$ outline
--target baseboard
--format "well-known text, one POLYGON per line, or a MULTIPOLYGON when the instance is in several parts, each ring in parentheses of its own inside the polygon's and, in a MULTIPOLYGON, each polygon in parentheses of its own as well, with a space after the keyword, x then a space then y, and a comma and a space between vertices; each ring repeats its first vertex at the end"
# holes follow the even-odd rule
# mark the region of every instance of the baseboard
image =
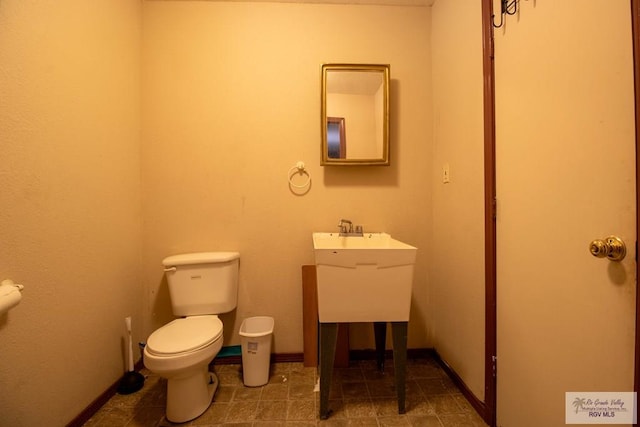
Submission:
POLYGON ((473 392, 468 387, 458 374, 454 371, 448 363, 442 359, 436 350, 432 350, 433 358, 439 363, 442 368, 460 390, 467 400, 481 417, 486 421, 487 415, 486 417, 487 409, 485 403, 477 398, 473 392))
MULTIPOLYGON (((303 353, 284 353, 280 354, 270 354, 270 363, 284 363, 299 362, 303 362, 304 358, 303 353)), ((233 355, 229 356, 220 358, 215 358, 213 362, 209 365, 212 366, 217 365, 238 364, 242 364, 242 359, 241 355, 233 355)))
MULTIPOLYGON (((78 415, 65 426, 67 427, 81 427, 101 408, 116 394, 121 379, 120 378, 110 386, 93 401, 78 415)), ((143 367, 142 358, 135 363, 134 368, 135 371, 140 371, 143 367)))
MULTIPOLYGON (((427 358, 430 357, 437 361, 443 369, 461 391, 464 396, 483 419, 485 419, 486 409, 486 405, 475 396, 459 376, 440 356, 437 351, 431 348, 425 348, 421 349, 407 349, 407 359, 427 358)), ((92 402, 77 416, 72 421, 68 423, 66 427, 81 427, 103 406, 116 394, 120 379, 119 379, 92 402)), ((304 353, 283 353, 279 354, 271 354, 271 363, 289 363, 298 362, 302 363, 304 360, 304 353)), ((351 350, 349 353, 350 360, 375 360, 376 356, 375 350, 351 350)), ((211 365, 242 364, 241 355, 233 355, 214 359, 211 365)), ((138 371, 143 368, 143 363, 140 359, 135 366, 135 370, 138 371)), ((391 359, 393 354, 391 350, 386 350, 385 357, 391 359)))

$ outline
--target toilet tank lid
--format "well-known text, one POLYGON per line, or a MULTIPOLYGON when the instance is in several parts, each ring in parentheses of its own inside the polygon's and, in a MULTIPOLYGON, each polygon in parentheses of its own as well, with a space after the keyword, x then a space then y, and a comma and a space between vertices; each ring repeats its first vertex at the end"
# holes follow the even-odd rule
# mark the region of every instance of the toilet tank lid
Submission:
POLYGON ((171 266, 216 263, 228 262, 239 258, 239 252, 199 252, 197 253, 192 253, 180 254, 167 257, 162 262, 165 267, 171 266))

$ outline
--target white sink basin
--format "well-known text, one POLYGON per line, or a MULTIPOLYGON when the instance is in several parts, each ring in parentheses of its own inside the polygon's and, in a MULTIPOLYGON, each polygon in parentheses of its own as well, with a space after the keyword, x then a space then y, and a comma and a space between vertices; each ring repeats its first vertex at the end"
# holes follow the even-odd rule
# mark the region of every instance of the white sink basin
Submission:
POLYGON ((409 316, 414 267, 417 248, 394 239, 387 233, 366 233, 362 236, 341 236, 337 233, 313 233, 313 239, 317 277, 319 321, 323 323, 340 322, 409 321, 409 316))

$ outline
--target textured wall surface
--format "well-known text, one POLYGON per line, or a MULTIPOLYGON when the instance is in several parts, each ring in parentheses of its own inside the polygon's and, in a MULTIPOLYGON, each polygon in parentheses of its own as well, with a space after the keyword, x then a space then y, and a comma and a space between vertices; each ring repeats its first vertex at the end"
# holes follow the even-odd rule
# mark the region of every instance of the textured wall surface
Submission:
POLYGON ((484 130, 483 123, 481 2, 465 0, 436 1, 432 9, 433 19, 432 31, 434 126, 433 172, 430 180, 433 191, 431 207, 433 213, 432 230, 433 244, 429 245, 429 272, 434 346, 442 357, 460 376, 479 399, 484 398, 484 298, 485 294, 484 265, 484 130), (451 182, 443 183, 443 169, 447 165, 451 182))
MULTIPOLYGON (((239 344, 237 331, 243 318, 255 315, 275 316, 274 352, 302 352, 302 313, 301 264, 313 264, 312 231, 336 231, 339 218, 348 218, 370 231, 383 231, 420 248, 415 280, 409 342, 412 347, 428 347, 426 250, 428 239, 431 164, 430 31, 430 8, 342 5, 206 2, 145 2, 144 7, 143 64, 143 117, 144 271, 149 332, 172 317, 161 263, 163 257, 176 253, 206 250, 236 250, 241 252, 239 309, 225 317, 225 344, 239 344), (391 167, 320 168, 320 65, 327 62, 391 63, 391 167), (287 183, 287 171, 301 159, 313 178, 310 190, 306 195, 294 195, 287 183)), ((351 343, 354 348, 373 348, 371 326, 353 326, 351 343)))
POLYGON ((141 210, 139 166, 139 77, 140 3, 133 1, 38 1, 2 0, 0 4, 0 191, 0 279, 9 278, 25 286, 21 303, 0 319, 0 347, 3 353, 0 368, 0 426, 64 425, 121 376, 124 369, 123 339, 125 335, 124 316, 133 316, 136 339, 141 333, 142 288, 140 271, 141 239, 141 210))

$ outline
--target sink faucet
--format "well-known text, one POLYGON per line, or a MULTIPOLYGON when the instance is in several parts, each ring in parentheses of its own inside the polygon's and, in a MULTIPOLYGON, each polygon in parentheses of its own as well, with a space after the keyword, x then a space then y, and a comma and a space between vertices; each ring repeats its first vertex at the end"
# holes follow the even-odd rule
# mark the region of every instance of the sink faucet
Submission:
POLYGON ((341 219, 338 225, 340 229, 340 235, 352 233, 353 231, 353 225, 352 221, 345 219, 341 219), (348 229, 347 227, 348 224, 348 229))
POLYGON ((362 226, 356 225, 354 233, 354 227, 352 221, 345 219, 341 219, 338 225, 340 232, 340 236, 363 236, 362 226))

